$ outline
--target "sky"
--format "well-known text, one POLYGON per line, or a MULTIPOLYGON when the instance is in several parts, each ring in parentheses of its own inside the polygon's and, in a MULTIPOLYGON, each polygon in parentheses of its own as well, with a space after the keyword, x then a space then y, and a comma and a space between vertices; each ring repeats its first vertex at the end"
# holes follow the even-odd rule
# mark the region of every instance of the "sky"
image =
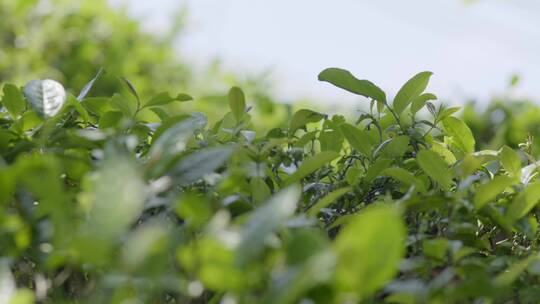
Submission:
POLYGON ((510 76, 517 73, 522 81, 512 94, 540 100, 540 2, 535 0, 480 0, 468 5, 462 0, 332 0, 115 0, 111 1, 124 4, 132 16, 143 21, 145 29, 152 31, 164 31, 170 26, 172 13, 180 6, 188 10, 187 25, 177 43, 183 56, 198 65, 206 64, 215 58, 220 58, 226 69, 239 73, 253 74, 270 70, 276 94, 284 102, 305 98, 328 104, 336 103, 353 104, 358 98, 331 86, 317 81, 317 73, 328 67, 341 67, 349 70, 359 78, 371 80, 393 97, 404 82, 418 72, 428 70, 435 73, 427 90, 457 105, 472 98, 485 101, 495 94, 506 93, 510 76))

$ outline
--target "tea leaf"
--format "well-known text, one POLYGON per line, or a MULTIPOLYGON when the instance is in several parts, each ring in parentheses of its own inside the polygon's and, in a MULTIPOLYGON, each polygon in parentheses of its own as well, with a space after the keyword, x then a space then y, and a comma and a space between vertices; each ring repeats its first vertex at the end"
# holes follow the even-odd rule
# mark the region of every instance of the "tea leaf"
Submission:
POLYGON ((335 248, 338 258, 336 269, 336 289, 357 294, 357 300, 365 298, 375 292, 392 279, 397 273, 399 264, 405 253, 405 228, 399 212, 394 208, 386 206, 376 206, 365 210, 350 220, 337 237, 335 243, 335 248))
POLYGON ((428 150, 420 150, 417 155, 417 161, 420 166, 424 172, 438 183, 444 190, 449 191, 452 183, 452 177, 445 164, 444 160, 436 153, 432 151, 428 150))
POLYGON ((337 68, 328 68, 321 72, 318 77, 318 80, 328 82, 338 87, 359 95, 370 98, 379 102, 386 104, 386 95, 381 89, 371 82, 367 80, 360 80, 355 77, 348 71, 343 69, 337 68))

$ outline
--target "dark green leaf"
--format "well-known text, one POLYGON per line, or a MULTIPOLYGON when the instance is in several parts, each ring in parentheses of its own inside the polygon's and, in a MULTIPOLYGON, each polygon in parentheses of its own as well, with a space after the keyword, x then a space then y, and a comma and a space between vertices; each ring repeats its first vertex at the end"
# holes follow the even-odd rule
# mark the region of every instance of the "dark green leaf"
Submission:
POLYGON ((246 104, 245 97, 243 92, 240 88, 236 87, 232 87, 229 92, 228 96, 229 102, 229 106, 231 110, 237 121, 237 123, 241 121, 244 115, 246 108, 246 104))

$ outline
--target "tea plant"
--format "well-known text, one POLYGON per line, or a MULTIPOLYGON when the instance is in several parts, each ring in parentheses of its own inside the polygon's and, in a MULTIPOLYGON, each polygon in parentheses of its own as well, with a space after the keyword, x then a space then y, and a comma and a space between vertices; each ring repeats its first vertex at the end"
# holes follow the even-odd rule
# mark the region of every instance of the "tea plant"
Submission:
POLYGON ((360 80, 344 69, 330 68, 320 73, 319 80, 364 97, 370 105, 353 121, 304 108, 294 113, 288 122, 264 133, 254 131, 257 124, 250 114, 249 100, 238 86, 228 92, 228 111, 219 121, 209 121, 203 113, 172 113, 163 109, 170 103, 197 102, 185 93, 142 96, 126 78, 118 78, 128 91, 108 97, 88 97, 101 74, 90 81, 77 96, 65 92, 61 84, 51 80, 33 80, 22 88, 12 84, 3 84, 0 117, 0 302, 15 303, 43 302, 124 303, 132 301, 158 303, 479 303, 536 302, 540 301, 537 204, 540 199, 537 162, 527 147, 526 137, 520 151, 503 146, 498 150, 475 151, 475 138, 466 124, 454 115, 460 108, 443 106, 434 94, 425 92, 432 72, 421 72, 405 83, 390 103, 384 91, 368 80, 360 80), (160 123, 147 123, 144 113, 150 111, 159 117, 160 123))

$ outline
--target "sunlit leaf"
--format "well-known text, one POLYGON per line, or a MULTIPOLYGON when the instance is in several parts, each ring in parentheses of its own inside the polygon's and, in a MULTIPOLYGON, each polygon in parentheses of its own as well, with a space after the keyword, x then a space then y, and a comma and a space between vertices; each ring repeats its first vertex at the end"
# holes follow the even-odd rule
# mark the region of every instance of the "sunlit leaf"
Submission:
POLYGON ((452 183, 452 177, 451 173, 447 168, 443 159, 436 153, 432 151, 428 150, 421 150, 417 155, 417 161, 419 165, 425 173, 438 183, 439 183, 442 188, 447 191, 451 189, 450 188, 452 183))
POLYGON ((335 243, 335 248, 338 258, 336 269, 336 289, 357 295, 357 301, 374 293, 397 274, 399 264, 405 252, 405 228, 399 212, 391 207, 376 206, 363 211, 350 220, 337 237, 335 243))
POLYGON ((409 104, 424 91, 428 84, 429 80, 433 73, 425 71, 427 72, 420 72, 414 76, 403 85, 396 95, 393 102, 393 106, 394 110, 398 115, 402 113, 409 104))
POLYGON ((23 91, 28 102, 35 112, 44 117, 52 117, 59 113, 63 106, 66 100, 66 93, 63 86, 54 80, 46 79, 44 80, 33 80, 26 84, 23 91))
POLYGON ((343 135, 347 140, 351 146, 353 148, 363 154, 364 156, 371 157, 372 147, 371 140, 366 132, 350 124, 346 123, 340 126, 340 129, 343 135))

